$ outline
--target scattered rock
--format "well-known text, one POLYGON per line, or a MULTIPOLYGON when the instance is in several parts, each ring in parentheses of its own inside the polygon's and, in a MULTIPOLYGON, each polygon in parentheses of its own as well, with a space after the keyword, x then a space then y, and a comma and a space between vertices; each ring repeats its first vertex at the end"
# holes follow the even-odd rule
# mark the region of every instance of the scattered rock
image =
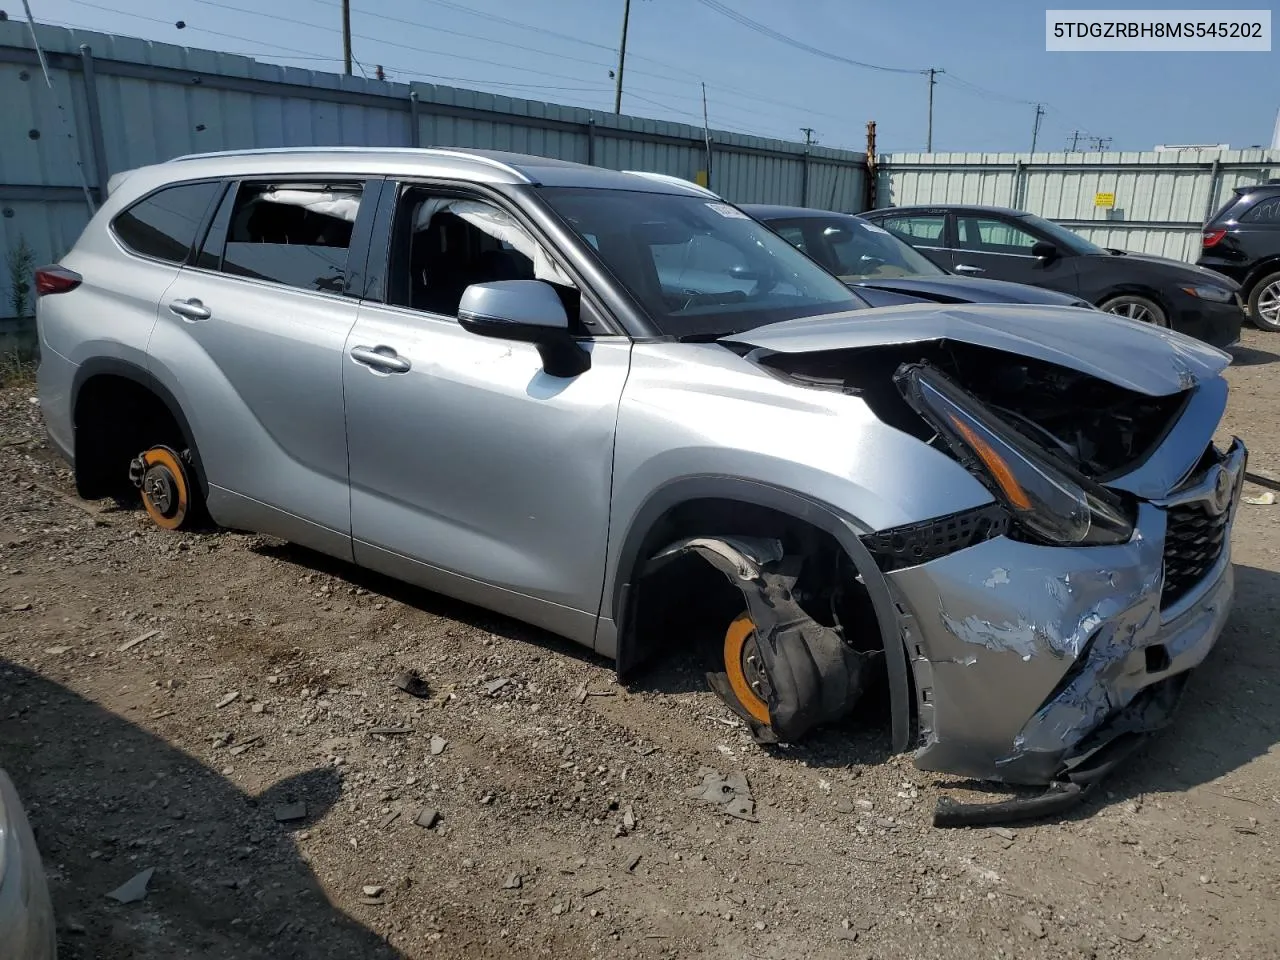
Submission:
POLYGON ((264 704, 260 702, 257 702, 251 705, 251 709, 254 714, 262 714, 267 711, 264 704))
POLYGON ((483 688, 486 695, 490 697, 494 696, 511 682, 510 678, 498 678, 484 684, 483 688))
POLYGON ((70 646, 55 646, 44 649, 44 653, 48 655, 59 656, 66 653, 72 649, 70 646))
POLYGON ((642 860, 642 854, 636 852, 628 861, 626 867, 627 872, 633 872, 642 860))
POLYGON ((427 829, 433 829, 439 821, 440 816, 437 810, 428 807, 423 809, 419 814, 415 820, 416 824, 427 829))
POLYGON ((32 604, 29 602, 23 602, 14 605, 10 608, 12 612, 27 612, 32 610, 32 604))
POLYGON ((1046 936, 1046 932, 1042 922, 1033 915, 1024 915, 1021 919, 1022 926, 1034 939, 1042 939, 1046 936))
POLYGON ((1125 929, 1117 932, 1119 938, 1128 942, 1135 943, 1139 942, 1145 938, 1145 932, 1140 930, 1125 929))
POLYGON ((117 648, 118 652, 125 652, 160 634, 160 629, 153 629, 147 631, 136 637, 123 643, 117 648))
POLYGON ((277 805, 274 811, 274 817, 276 821, 282 823, 298 821, 306 818, 307 814, 307 806, 305 802, 296 802, 294 803, 277 805))
POLYGON ((988 828, 989 832, 1005 840, 1010 841, 1015 840, 1017 835, 1014 831, 1007 828, 996 826, 988 828))
POLYGON ((440 756, 444 751, 448 743, 444 738, 437 735, 433 735, 430 740, 429 749, 431 756, 440 756))
POLYGON ((237 690, 229 693, 219 700, 215 705, 215 709, 221 709, 233 703, 240 698, 240 694, 237 690))
POLYGON ((154 868, 147 868, 114 890, 106 894, 107 897, 123 904, 127 904, 141 901, 147 896, 149 883, 154 873, 154 868))
POLYGON ((636 826, 636 819, 632 805, 628 804, 624 811, 622 825, 628 831, 634 830, 636 826))
POLYGON ((503 883, 503 889, 512 890, 521 889, 523 884, 522 876, 516 872, 511 872, 503 883))
POLYGON ((401 815, 401 810, 394 810, 385 816, 379 825, 381 829, 386 829, 392 825, 401 815))
POLYGON ((385 890, 384 886, 378 885, 366 885, 362 887, 362 892, 364 896, 372 898, 381 897, 385 890))
POLYGON ((853 801, 841 798, 834 803, 835 812, 842 814, 851 814, 857 809, 853 801))
POLYGON ((368 729, 368 733, 372 735, 380 735, 389 736, 406 735, 413 732, 412 727, 374 727, 368 729))
POLYGON ((416 670, 406 670, 397 675, 393 682, 395 687, 415 698, 424 699, 430 697, 430 690, 427 683, 416 670))

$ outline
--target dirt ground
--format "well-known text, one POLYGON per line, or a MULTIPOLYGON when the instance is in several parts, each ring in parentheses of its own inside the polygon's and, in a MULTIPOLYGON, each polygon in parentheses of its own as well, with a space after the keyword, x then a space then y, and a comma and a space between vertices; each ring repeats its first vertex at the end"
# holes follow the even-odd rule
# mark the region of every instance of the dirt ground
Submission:
MULTIPOLYGON (((871 714, 791 749, 763 752, 705 686, 694 661, 677 658, 624 689, 602 659, 525 626, 262 538, 224 533, 175 536, 152 527, 143 514, 75 500, 68 470, 47 447, 30 385, 0 390, 0 759, 27 801, 50 875, 63 958, 687 957, 764 958, 1259 958, 1276 956, 1280 807, 1280 539, 1280 506, 1243 505, 1235 530, 1238 604, 1218 648, 1192 681, 1177 722, 1068 820, 1000 830, 935 830, 929 816, 940 793, 963 796, 962 784, 915 771, 908 756, 890 756, 886 725, 871 714), (758 822, 731 818, 685 795, 705 769, 747 775, 758 822), (147 868, 154 870, 145 900, 122 905, 105 895, 147 868), (408 668, 428 681, 430 698, 417 700, 392 684, 408 668)), ((1280 471, 1280 336, 1248 330, 1230 374, 1234 389, 1226 426, 1250 444, 1254 465, 1280 471)))

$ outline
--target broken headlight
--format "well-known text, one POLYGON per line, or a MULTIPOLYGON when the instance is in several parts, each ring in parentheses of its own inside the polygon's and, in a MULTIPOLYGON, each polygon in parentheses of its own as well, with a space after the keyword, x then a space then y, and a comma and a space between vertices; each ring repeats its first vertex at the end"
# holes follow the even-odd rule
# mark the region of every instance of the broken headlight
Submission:
POLYGON ((1095 545, 1127 542, 1133 533, 1133 517, 1119 498, 1053 458, 999 418, 937 370, 925 364, 903 364, 893 378, 909 405, 937 430, 955 456, 1006 506, 1020 529, 1037 541, 1058 545, 1095 545))

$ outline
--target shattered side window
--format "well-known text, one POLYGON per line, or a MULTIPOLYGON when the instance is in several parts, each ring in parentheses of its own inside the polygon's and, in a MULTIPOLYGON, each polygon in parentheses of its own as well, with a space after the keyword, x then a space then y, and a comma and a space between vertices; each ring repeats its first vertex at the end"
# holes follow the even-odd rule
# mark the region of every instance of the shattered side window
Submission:
POLYGON ((221 270, 229 274, 280 283, 301 289, 337 293, 345 293, 348 249, 361 201, 361 185, 287 185, 242 184, 230 219, 221 270))
POLYGON ((471 284, 507 280, 543 280, 556 288, 571 318, 577 314, 577 291, 574 283, 543 246, 507 211, 487 201, 436 194, 417 188, 406 191, 399 201, 394 230, 389 298, 391 303, 455 318, 464 291, 471 284))

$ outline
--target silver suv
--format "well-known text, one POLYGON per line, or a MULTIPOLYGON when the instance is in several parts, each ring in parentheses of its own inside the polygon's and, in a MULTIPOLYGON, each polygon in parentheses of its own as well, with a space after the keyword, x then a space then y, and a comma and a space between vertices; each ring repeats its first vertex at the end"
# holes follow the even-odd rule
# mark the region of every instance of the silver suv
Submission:
POLYGON ((1231 604, 1230 527, 1247 454, 1238 441, 1222 452, 1210 442, 1226 404, 1226 354, 1179 335, 1069 308, 1026 305, 867 307, 856 293, 736 207, 689 183, 532 157, 474 151, 299 149, 191 156, 114 177, 109 198, 62 263, 39 271, 40 399, 53 442, 71 461, 83 497, 127 496, 136 488, 155 523, 173 529, 201 521, 277 536, 530 622, 594 648, 627 673, 671 643, 710 642, 713 685, 763 742, 788 741, 846 715, 870 684, 887 684, 895 748, 916 744, 919 767, 1078 793, 1136 738, 1167 720, 1185 678, 1215 642, 1231 604))

